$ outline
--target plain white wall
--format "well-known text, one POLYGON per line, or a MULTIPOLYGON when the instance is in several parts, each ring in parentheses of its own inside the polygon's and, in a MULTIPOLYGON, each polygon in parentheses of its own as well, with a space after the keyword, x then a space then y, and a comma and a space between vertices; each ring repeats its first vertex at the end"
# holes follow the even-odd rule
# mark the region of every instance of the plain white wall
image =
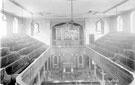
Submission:
MULTIPOLYGON (((17 18, 18 22, 18 33, 22 33, 23 31, 22 32, 23 26, 23 22, 21 21, 26 19, 23 19, 20 17, 15 16, 11 14, 5 12, 4 14, 6 17, 6 29, 7 29, 6 33, 7 31, 6 35, 8 36, 13 34, 13 22, 14 18, 17 18)), ((24 22, 25 22, 25 21, 24 20, 24 22)))
MULTIPOLYGON (((50 45, 51 41, 50 43, 51 39, 51 25, 55 25, 57 23, 70 21, 70 19, 50 19, 52 20, 48 19, 34 19, 34 23, 38 23, 39 25, 40 33, 34 36, 34 38, 35 38, 49 45, 50 45)), ((84 34, 85 34, 84 36, 86 45, 87 44, 89 44, 89 34, 95 34, 95 38, 97 39, 101 37, 102 36, 104 35, 102 34, 96 33, 95 28, 96 30, 96 22, 100 19, 102 19, 100 18, 89 18, 87 19, 75 19, 74 21, 82 25, 83 25, 84 29, 84 34)), ((31 25, 32 19, 27 19, 25 24, 24 26, 26 34, 31 35, 31 25)), ((104 20, 104 26, 105 34, 108 33, 109 29, 108 28, 108 18, 102 18, 104 20)))
MULTIPOLYGON (((85 27, 84 25, 85 33, 85 37, 86 41, 85 39, 86 44, 89 44, 89 34, 95 34, 95 39, 97 39, 101 37, 105 34, 109 32, 117 31, 117 16, 121 16, 123 20, 123 31, 126 32, 130 32, 131 29, 129 28, 131 28, 130 15, 132 11, 128 11, 130 12, 126 12, 116 16, 117 15, 113 16, 107 17, 102 18, 104 17, 93 17, 86 19, 82 19, 85 20, 85 27), (104 23, 104 32, 106 33, 102 34, 97 33, 95 29, 96 29, 96 23, 99 19, 103 19, 104 23)), ((53 21, 58 21, 58 20, 62 21, 60 19, 56 20, 58 19, 35 19, 35 23, 39 23, 40 33, 36 36, 34 36, 35 38, 40 40, 44 42, 49 45, 50 45, 51 37, 51 25, 53 21)), ((32 21, 31 19, 27 19, 24 26, 25 30, 24 31, 29 35, 31 35, 31 21, 32 21)), ((62 19, 64 23, 65 22, 69 20, 68 19, 62 19)), ((82 20, 81 18, 80 20, 82 20)))
POLYGON ((89 18, 85 20, 85 23, 86 27, 85 25, 86 29, 86 36, 85 34, 86 38, 86 44, 89 44, 89 36, 90 34, 94 34, 95 36, 95 40, 101 37, 105 34, 109 32, 109 27, 108 29, 109 25, 108 27, 108 20, 109 22, 108 18, 96 17, 92 18, 89 18), (103 19, 104 23, 104 34, 99 34, 101 33, 96 32, 96 22, 100 20, 101 19, 103 19))
POLYGON ((133 11, 133 10, 129 11, 128 11, 120 14, 116 16, 112 16, 108 18, 108 20, 109 28, 110 32, 115 31, 117 31, 117 17, 120 16, 122 17, 123 21, 123 32, 127 32, 130 33, 131 29, 131 22, 130 18, 131 14, 133 11))
MULTIPOLYGON (((40 32, 32 37, 34 37, 34 38, 38 39, 38 40, 43 42, 47 44, 48 45, 50 45, 50 20, 46 19, 34 19, 34 23, 38 23, 39 24, 39 28, 40 32)), ((31 25, 32 19, 28 19, 27 18, 26 23, 24 27, 26 29, 24 30, 26 33, 26 34, 31 36, 31 25)))

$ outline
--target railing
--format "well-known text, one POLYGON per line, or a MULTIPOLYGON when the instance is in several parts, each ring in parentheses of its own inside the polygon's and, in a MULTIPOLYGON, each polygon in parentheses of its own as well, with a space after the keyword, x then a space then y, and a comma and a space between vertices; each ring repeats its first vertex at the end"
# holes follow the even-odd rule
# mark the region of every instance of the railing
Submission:
POLYGON ((94 62, 95 60, 95 63, 103 69, 106 71, 104 72, 106 72, 110 75, 119 80, 120 85, 135 85, 135 73, 130 71, 127 69, 116 63, 110 59, 99 53, 89 47, 86 47, 86 54, 90 57, 91 57, 94 62))
POLYGON ((59 51, 60 52, 67 52, 67 49, 68 49, 69 53, 72 52, 76 52, 74 53, 79 52, 86 53, 99 67, 104 69, 104 71, 115 78, 119 80, 120 85, 135 85, 135 73, 131 71, 130 71, 127 69, 116 63, 110 59, 103 55, 97 52, 89 47, 86 46, 86 49, 85 47, 81 48, 83 49, 77 50, 78 49, 80 48, 75 48, 72 50, 70 50, 71 48, 56 48, 58 49, 54 48, 49 48, 43 53, 27 68, 20 74, 18 76, 16 79, 16 85, 32 85, 36 84, 37 85, 41 85, 42 82, 48 79, 46 79, 45 67, 45 63, 50 55, 51 54, 52 54, 59 51), (76 49, 77 51, 75 51, 76 49))
POLYGON ((47 60, 50 54, 51 50, 51 48, 49 48, 36 59, 35 60, 33 63, 20 74, 17 76, 16 81, 17 82, 16 85, 33 85, 35 82, 37 85, 41 85, 39 84, 44 80, 45 76, 44 74, 45 70, 45 63, 47 60))
POLYGON ((84 40, 53 40, 52 44, 54 45, 52 46, 75 46, 84 45, 84 41, 83 43, 84 40))
POLYGON ((85 53, 85 48, 84 46, 82 47, 51 47, 49 48, 36 59, 35 60, 32 64, 29 64, 31 65, 27 67, 22 73, 17 76, 16 81, 16 85, 35 85, 33 84, 40 85, 43 81, 47 80, 46 70, 45 67, 45 63, 50 55, 54 54, 58 52, 67 53, 65 52, 72 53, 85 53), (41 71, 42 69, 42 73, 41 71))
POLYGON ((92 81, 94 82, 90 81, 72 81, 58 82, 51 82, 53 81, 49 82, 51 81, 47 81, 42 83, 44 84, 42 85, 99 85, 101 84, 97 81, 92 81))

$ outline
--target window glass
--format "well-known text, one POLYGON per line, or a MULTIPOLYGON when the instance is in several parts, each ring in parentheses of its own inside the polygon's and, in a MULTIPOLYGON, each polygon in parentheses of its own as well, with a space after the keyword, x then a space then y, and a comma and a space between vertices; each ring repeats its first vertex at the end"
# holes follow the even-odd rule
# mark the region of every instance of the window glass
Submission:
POLYGON ((97 32, 101 32, 102 28, 100 27, 102 27, 102 23, 100 22, 98 22, 97 25, 97 32))
POLYGON ((58 62, 57 56, 54 56, 54 64, 57 64, 58 62))
POLYGON ((79 65, 82 65, 83 63, 83 57, 81 56, 79 56, 79 65))
POLYGON ((3 0, 0 0, 0 10, 2 10, 2 4, 3 0))
POLYGON ((101 18, 100 20, 96 22, 96 32, 99 33, 100 33, 104 34, 104 22, 101 18))
POLYGON ((117 21, 117 30, 118 32, 122 32, 123 30, 123 21, 121 16, 118 16, 117 21))
POLYGON ((18 22, 17 18, 14 18, 13 23, 13 33, 18 33, 18 22))
POLYGON ((6 16, 1 13, 0 14, 0 37, 5 36, 6 36, 7 28, 7 21, 6 23, 7 19, 6 21, 6 16))
POLYGON ((34 25, 34 34, 40 33, 39 32, 39 25, 40 24, 36 23, 34 25))
POLYGON ((130 32, 133 33, 135 33, 135 11, 133 12, 132 12, 130 17, 131 23, 131 28, 130 32))

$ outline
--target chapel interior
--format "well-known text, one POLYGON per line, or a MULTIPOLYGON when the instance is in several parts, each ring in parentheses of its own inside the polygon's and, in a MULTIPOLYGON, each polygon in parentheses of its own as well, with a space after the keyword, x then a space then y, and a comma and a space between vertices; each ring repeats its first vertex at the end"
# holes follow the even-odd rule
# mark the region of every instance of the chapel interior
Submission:
POLYGON ((0 0, 0 85, 135 85, 135 0, 0 0))

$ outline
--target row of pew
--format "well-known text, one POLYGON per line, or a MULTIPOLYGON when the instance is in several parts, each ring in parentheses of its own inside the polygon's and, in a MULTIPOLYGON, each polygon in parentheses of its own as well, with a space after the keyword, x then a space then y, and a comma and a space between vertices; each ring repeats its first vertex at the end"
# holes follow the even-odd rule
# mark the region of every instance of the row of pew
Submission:
POLYGON ((109 58, 119 64, 131 71, 135 71, 135 34, 125 33, 110 33, 108 34, 102 38, 96 41, 92 44, 89 46, 100 53, 105 56, 109 58))
POLYGON ((15 83, 15 79, 18 74, 19 74, 26 68, 38 57, 47 49, 47 45, 31 37, 26 35, 22 35, 16 34, 17 35, 13 35, 9 37, 10 36, 1 39, 0 54, 1 52, 0 59, 1 61, 0 65, 1 79, 0 83, 6 85, 14 85, 15 83))

